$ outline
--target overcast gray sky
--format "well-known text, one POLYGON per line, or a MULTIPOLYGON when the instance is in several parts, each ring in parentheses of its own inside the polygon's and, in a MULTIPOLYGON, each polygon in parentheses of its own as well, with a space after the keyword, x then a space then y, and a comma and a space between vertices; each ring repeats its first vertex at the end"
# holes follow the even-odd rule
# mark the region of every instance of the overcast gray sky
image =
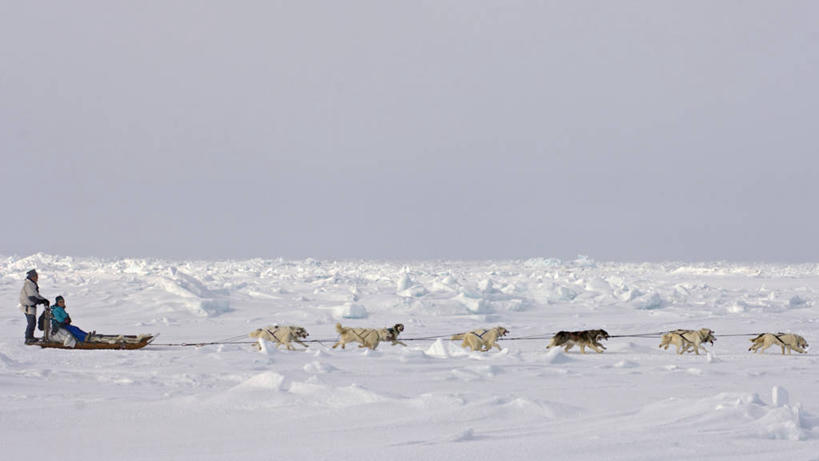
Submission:
POLYGON ((819 1, 447 1, 55 1, 33 2, 0 0, 0 254, 26 254, 38 251, 75 255, 196 257, 471 258, 591 255, 594 259, 663 260, 819 261, 816 202, 819 190, 819 1))

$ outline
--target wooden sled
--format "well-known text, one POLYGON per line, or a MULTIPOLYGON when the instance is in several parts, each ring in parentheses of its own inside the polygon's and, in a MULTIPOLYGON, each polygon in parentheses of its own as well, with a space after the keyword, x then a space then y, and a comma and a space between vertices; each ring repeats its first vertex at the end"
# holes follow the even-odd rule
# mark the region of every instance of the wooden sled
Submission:
POLYGON ((159 335, 102 335, 94 334, 90 341, 81 342, 77 342, 74 347, 65 346, 62 342, 52 341, 40 341, 31 345, 38 345, 43 348, 74 349, 110 349, 129 350, 140 349, 150 344, 159 335))
POLYGON ((147 334, 139 335, 106 335, 94 334, 82 342, 77 341, 74 347, 66 346, 60 341, 56 341, 50 340, 51 328, 51 312, 50 308, 46 308, 44 314, 44 332, 43 339, 29 345, 37 345, 43 348, 74 349, 108 349, 129 350, 140 349, 148 345, 155 340, 158 335, 151 335, 147 334))

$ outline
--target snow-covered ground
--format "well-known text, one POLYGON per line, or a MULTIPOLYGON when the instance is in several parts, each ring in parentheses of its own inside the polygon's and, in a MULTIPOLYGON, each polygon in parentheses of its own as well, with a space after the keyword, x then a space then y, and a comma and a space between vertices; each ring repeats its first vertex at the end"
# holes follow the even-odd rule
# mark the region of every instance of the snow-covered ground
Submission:
POLYGON ((690 459, 819 459, 819 361, 813 351, 784 357, 773 347, 762 356, 748 353, 748 337, 726 335, 790 330, 818 342, 817 303, 819 265, 793 265, 706 263, 626 264, 542 259, 462 262, 294 261, 280 260, 208 261, 76 258, 41 255, 0 258, 0 454, 10 460, 52 455, 60 459, 357 459, 610 459, 657 459, 668 456, 690 459), (75 325, 102 333, 161 333, 157 343, 213 341, 244 335, 258 327, 275 323, 304 325, 313 339, 329 340, 292 353, 270 347, 260 352, 247 344, 177 347, 153 345, 139 351, 72 351, 23 346, 24 317, 15 306, 26 270, 38 268, 42 293, 50 299, 64 294, 75 325), (656 338, 611 338, 604 354, 545 351, 546 340, 501 342, 502 352, 468 353, 449 340, 410 341, 407 348, 382 344, 377 351, 331 349, 337 320, 346 325, 383 327, 403 322, 406 338, 448 335, 483 326, 505 325, 514 337, 548 334, 563 329, 605 328, 612 335, 658 332, 678 328, 712 328, 719 338, 708 354, 680 356, 660 349, 656 338))

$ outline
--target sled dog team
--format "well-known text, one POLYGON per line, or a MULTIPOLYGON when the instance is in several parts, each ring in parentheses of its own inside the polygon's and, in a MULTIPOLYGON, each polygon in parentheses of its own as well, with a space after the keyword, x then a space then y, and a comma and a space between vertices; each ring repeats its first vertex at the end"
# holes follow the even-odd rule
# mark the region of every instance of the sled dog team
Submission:
MULTIPOLYGON (((387 328, 358 328, 344 327, 338 322, 335 328, 341 338, 331 347, 335 348, 340 345, 343 350, 348 343, 359 343, 359 347, 375 350, 382 341, 389 341, 393 345, 407 345, 397 338, 405 327, 400 323, 387 328)), ((25 344, 36 344, 40 339, 34 337, 37 305, 49 306, 50 302, 39 293, 38 273, 33 269, 27 272, 27 276, 20 294, 20 307, 26 317, 25 344)), ((558 331, 545 348, 562 347, 567 353, 573 346, 578 345, 583 355, 587 347, 601 354, 606 348, 600 342, 611 337, 604 329, 575 331, 558 331)), ((677 354, 694 351, 697 355, 705 342, 713 345, 716 338, 713 331, 707 328, 696 330, 673 330, 662 335, 659 347, 668 350, 670 345, 675 345, 677 354)), ((88 341, 96 332, 87 333, 71 324, 71 319, 65 311, 65 302, 63 296, 58 296, 52 310, 52 338, 73 348, 77 341, 88 341)), ((283 344, 288 350, 295 350, 292 343, 308 347, 302 340, 310 336, 304 327, 296 326, 285 326, 274 325, 254 330, 248 336, 275 343, 277 348, 283 344)), ((792 351, 805 354, 809 343, 796 333, 763 333, 750 340, 752 344, 748 351, 763 352, 771 346, 780 346, 783 355, 792 351)), ((497 341, 509 333, 509 329, 499 326, 493 328, 473 330, 453 335, 450 340, 462 340, 461 346, 476 351, 490 351, 493 347, 502 350, 497 341)), ((255 347, 261 348, 260 342, 255 347)))
MULTIPOLYGON (((337 322, 336 329, 340 339, 331 347, 335 348, 340 346, 343 350, 348 343, 359 343, 359 348, 368 348, 374 351, 381 342, 387 341, 394 345, 407 345, 398 339, 398 335, 405 329, 402 323, 386 328, 357 328, 345 327, 337 322)), ((578 346, 582 354, 586 354, 586 347, 601 354, 606 348, 600 341, 609 339, 610 335, 604 329, 576 331, 561 331, 555 334, 546 348, 561 347, 567 352, 574 346, 578 346)), ((713 344, 716 339, 713 331, 707 328, 696 330, 673 330, 662 335, 659 347, 668 350, 669 346, 674 345, 678 354, 693 352, 698 355, 704 343, 713 344)), ((294 350, 293 342, 308 347, 302 340, 309 336, 305 328, 298 326, 285 326, 274 325, 254 330, 248 336, 276 343, 276 347, 284 346, 289 350, 294 350)), ((802 336, 790 333, 763 333, 750 340, 753 344, 748 350, 755 352, 763 352, 771 346, 780 346, 783 355, 794 351, 805 354, 808 344, 802 336)), ((509 329, 500 326, 492 328, 472 330, 468 332, 453 335, 450 340, 462 340, 461 346, 476 351, 490 351, 493 347, 502 350, 497 341, 509 333, 509 329)))

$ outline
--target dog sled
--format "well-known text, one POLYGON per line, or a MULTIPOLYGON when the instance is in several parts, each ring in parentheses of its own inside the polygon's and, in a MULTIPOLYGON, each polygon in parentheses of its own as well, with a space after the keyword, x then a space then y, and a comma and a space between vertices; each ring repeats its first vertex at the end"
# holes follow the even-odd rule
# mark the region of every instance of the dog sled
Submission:
POLYGON ((43 338, 36 342, 29 344, 39 346, 43 348, 72 349, 81 349, 85 350, 94 349, 100 349, 131 350, 140 349, 152 343, 159 336, 151 334, 131 335, 112 335, 98 334, 94 333, 87 336, 85 341, 77 341, 73 347, 65 345, 63 341, 59 341, 51 339, 51 310, 47 308, 44 313, 43 332, 43 338))
POLYGON ((85 341, 76 343, 74 347, 66 346, 63 342, 53 341, 46 339, 30 344, 37 345, 43 348, 74 349, 112 349, 129 350, 140 349, 152 343, 158 335, 103 335, 95 334, 85 341))

